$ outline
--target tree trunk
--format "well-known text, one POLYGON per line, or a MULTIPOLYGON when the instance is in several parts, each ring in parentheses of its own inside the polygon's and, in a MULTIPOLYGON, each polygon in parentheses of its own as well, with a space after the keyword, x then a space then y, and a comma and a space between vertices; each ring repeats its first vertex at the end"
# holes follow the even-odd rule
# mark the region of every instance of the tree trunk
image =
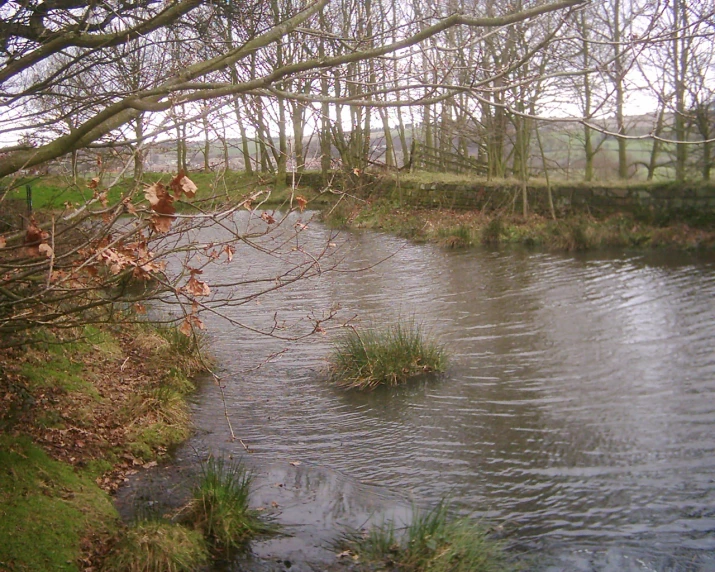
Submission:
POLYGON ((143 146, 144 132, 143 115, 140 114, 136 119, 135 124, 135 130, 136 146, 134 154, 134 180, 138 181, 142 179, 144 167, 144 153, 143 146))
POLYGON ((614 57, 616 104, 615 116, 619 137, 617 138, 618 154, 618 174, 619 178, 624 180, 628 178, 627 143, 625 138, 626 132, 624 114, 625 91, 624 80, 625 73, 624 58, 621 46, 622 39, 621 22, 621 0, 616 0, 614 7, 614 22, 613 27, 614 35, 614 57))

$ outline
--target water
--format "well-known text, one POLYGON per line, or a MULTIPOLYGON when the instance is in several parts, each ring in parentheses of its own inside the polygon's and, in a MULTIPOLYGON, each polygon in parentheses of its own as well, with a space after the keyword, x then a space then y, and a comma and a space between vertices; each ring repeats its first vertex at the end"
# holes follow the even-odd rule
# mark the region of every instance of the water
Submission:
MULTIPOLYGON (((335 236, 305 215, 300 222, 309 224, 297 240, 262 242, 276 249, 266 255, 249 248, 239 249, 231 263, 205 269, 203 280, 227 284, 262 276, 276 276, 292 262, 316 270, 310 256, 327 249, 319 274, 241 305, 220 308, 234 323, 207 316, 212 350, 221 365, 228 413, 235 433, 252 452, 231 438, 217 387, 207 383, 194 410, 199 432, 190 450, 221 450, 244 456, 260 475, 256 503, 276 508, 296 534, 293 540, 273 541, 257 551, 270 558, 284 551, 297 560, 303 556, 327 559, 326 545, 343 524, 358 526, 371 518, 406 518, 410 505, 432 506, 447 495, 461 513, 494 523, 533 570, 715 570, 715 260, 678 253, 606 253, 567 255, 511 250, 446 251, 434 245, 417 245, 376 232, 335 236), (352 316, 361 325, 384 325, 406 317, 422 324, 447 346, 453 358, 446 376, 407 388, 364 395, 333 390, 325 381, 325 359, 336 331, 329 329, 352 316), (324 318, 335 311, 337 319, 320 325, 328 331, 298 342, 260 336, 245 328, 270 330, 284 338, 303 335, 314 328, 309 318, 324 318)), ((220 233, 210 230, 201 238, 219 239, 220 233)))

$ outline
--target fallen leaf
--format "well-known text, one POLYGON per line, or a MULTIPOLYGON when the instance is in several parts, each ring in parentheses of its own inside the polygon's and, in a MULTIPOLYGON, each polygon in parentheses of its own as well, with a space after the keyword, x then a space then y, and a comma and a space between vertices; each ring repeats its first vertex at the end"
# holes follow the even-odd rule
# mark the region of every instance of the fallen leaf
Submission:
POLYGON ((349 550, 346 550, 336 555, 337 558, 352 557, 353 553, 349 550))
POLYGON ((53 250, 50 245, 44 243, 39 245, 38 250, 39 254, 43 254, 50 259, 53 255, 53 250))
POLYGON ((279 506, 277 502, 272 500, 271 505, 274 508, 278 508, 279 506))
POLYGON ((0 248, 5 248, 6 246, 6 239, 4 236, 0 236, 0 248))
POLYGON ((296 467, 301 465, 303 463, 300 461, 291 461, 289 464, 296 467))

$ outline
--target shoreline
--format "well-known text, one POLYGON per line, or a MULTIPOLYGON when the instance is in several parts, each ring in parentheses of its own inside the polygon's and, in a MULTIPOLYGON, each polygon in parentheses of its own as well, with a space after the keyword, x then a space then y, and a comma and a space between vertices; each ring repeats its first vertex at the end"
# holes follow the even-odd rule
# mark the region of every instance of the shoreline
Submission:
POLYGON ((69 570, 96 569, 126 527, 114 504, 113 494, 129 475, 158 464, 169 457, 171 450, 190 436, 191 424, 186 397, 196 389, 192 379, 204 368, 191 347, 175 330, 144 323, 87 326, 80 332, 40 332, 44 339, 26 350, 6 350, 3 356, 3 387, 0 412, 2 472, 0 476, 0 534, 5 540, 0 547, 0 566, 11 570, 38 569, 69 570))
POLYGON ((405 206, 389 199, 379 199, 362 201, 351 199, 337 202, 322 211, 323 222, 332 228, 351 230, 373 230, 385 232, 417 242, 435 243, 448 248, 467 248, 480 245, 495 246, 517 245, 552 251, 572 252, 613 248, 645 249, 670 248, 687 251, 715 252, 715 228, 712 224, 695 225, 686 220, 672 219, 661 222, 646 215, 640 216, 628 213, 617 213, 599 217, 581 213, 568 214, 556 220, 535 214, 524 217, 497 211, 459 210, 405 206))

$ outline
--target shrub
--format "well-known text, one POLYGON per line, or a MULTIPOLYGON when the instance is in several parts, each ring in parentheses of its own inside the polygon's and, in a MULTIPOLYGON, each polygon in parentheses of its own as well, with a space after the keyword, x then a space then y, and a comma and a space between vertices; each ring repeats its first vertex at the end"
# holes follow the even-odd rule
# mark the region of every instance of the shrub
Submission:
POLYGON ((504 224, 502 218, 497 215, 492 218, 483 228, 481 234, 481 242, 488 245, 499 244, 502 240, 502 236, 504 232, 504 224))
POLYGON ((446 366, 446 354, 443 348, 432 340, 427 339, 419 327, 413 324, 405 325, 398 324, 381 331, 371 330, 360 332, 354 328, 349 329, 337 342, 330 360, 331 378, 339 385, 349 389, 372 390, 381 385, 396 386, 420 374, 443 371, 446 366))
POLYGON ((262 520, 257 512, 249 507, 251 476, 241 464, 212 457, 203 465, 200 479, 194 490, 193 497, 184 511, 184 520, 203 532, 206 537, 218 548, 226 550, 243 547, 247 541, 258 535, 275 532, 275 526, 262 520))

